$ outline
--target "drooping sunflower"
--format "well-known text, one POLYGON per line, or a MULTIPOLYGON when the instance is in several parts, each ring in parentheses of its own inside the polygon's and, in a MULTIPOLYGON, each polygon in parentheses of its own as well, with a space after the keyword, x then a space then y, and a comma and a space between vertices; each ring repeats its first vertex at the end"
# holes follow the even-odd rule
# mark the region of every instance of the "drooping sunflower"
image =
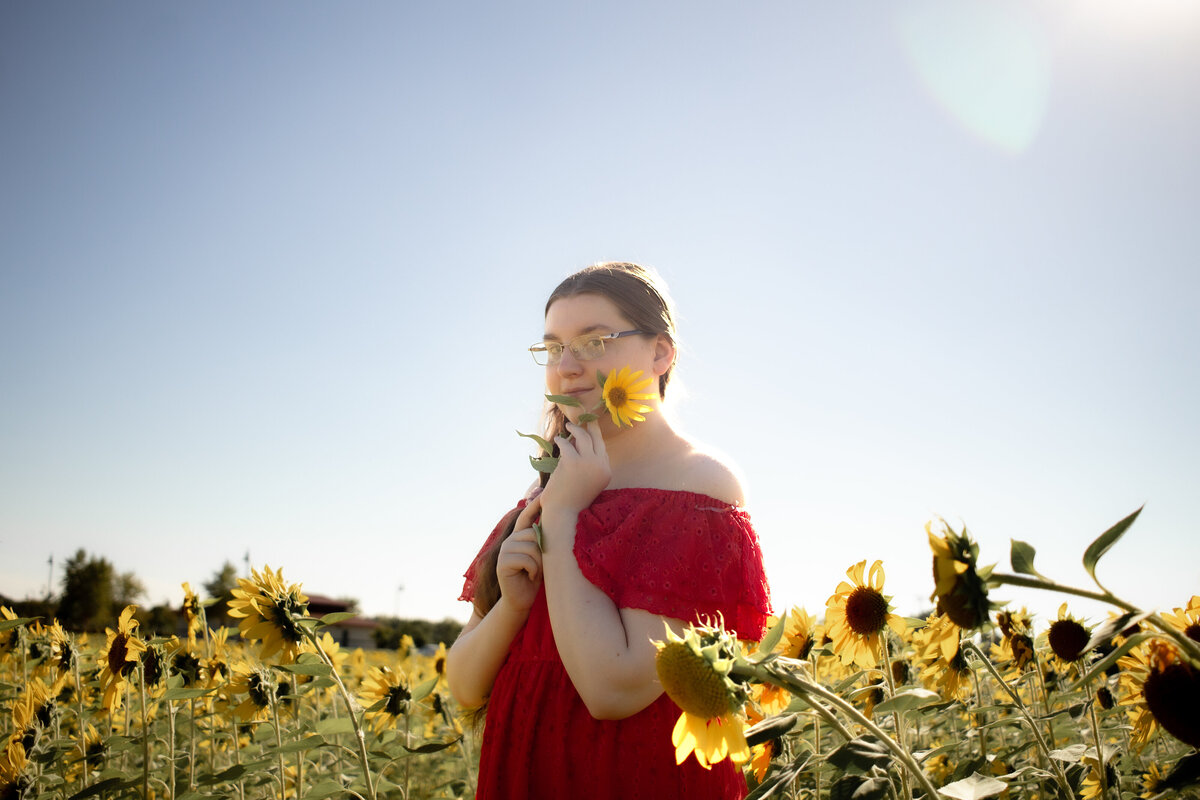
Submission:
POLYGON ((1003 643, 1017 672, 1023 672, 1031 666, 1036 666, 1036 653, 1032 636, 1032 627, 1031 616, 1025 607, 1018 612, 1003 611, 997 614, 997 623, 1003 635, 1003 643))
POLYGON ((654 410, 650 407, 638 401, 653 399, 657 395, 643 391, 653 383, 653 377, 637 380, 643 375, 643 371, 639 370, 631 374, 628 366, 610 372, 603 382, 602 394, 605 405, 614 423, 619 427, 626 425, 632 427, 634 421, 640 422, 645 420, 644 414, 654 410))
POLYGON ((276 653, 280 654, 280 662, 286 664, 294 662, 304 640, 304 632, 298 621, 307 614, 307 596, 302 593, 300 584, 285 585, 281 569, 272 572, 268 564, 261 573, 252 569, 252 579, 239 578, 239 587, 232 590, 233 598, 229 603, 229 615, 240 618, 239 631, 243 638, 262 641, 259 657, 265 661, 276 653))
POLYGON ((845 665, 855 664, 864 669, 876 668, 882 659, 882 634, 888 626, 899 636, 904 634, 907 626, 900 617, 891 613, 890 597, 883 594, 885 575, 881 560, 876 560, 870 570, 868 578, 864 581, 866 560, 849 567, 846 573, 851 582, 842 581, 827 602, 825 621, 834 651, 845 665))
POLYGON ((106 628, 106 644, 100 655, 101 669, 98 677, 103 690, 101 704, 106 711, 111 713, 120 708, 122 701, 122 690, 128 677, 137 667, 142 654, 146 649, 146 645, 135 633, 139 623, 133 617, 137 607, 129 604, 121 613, 116 630, 106 628))
MULTIPOLYGON (((17 633, 13 628, 9 627, 0 631, 0 661, 3 661, 6 656, 12 651, 14 643, 17 641, 17 633)), ((0 621, 10 621, 19 619, 18 615, 6 606, 0 606, 0 621)))
POLYGON ((933 521, 926 523, 926 531, 933 554, 933 575, 936 586, 930 600, 936 599, 938 613, 946 614, 958 627, 969 630, 977 628, 987 622, 991 606, 988 596, 987 580, 992 572, 992 567, 981 568, 977 567, 978 545, 972 541, 965 525, 961 533, 957 533, 942 521, 942 531, 939 535, 933 531, 933 521))
POLYGON ((380 733, 401 717, 408 713, 412 696, 404 676, 386 666, 374 667, 362 685, 362 702, 366 709, 366 716, 371 719, 376 732, 380 733))
POLYGON ((682 713, 673 730, 672 741, 676 748, 676 762, 681 765, 691 753, 704 769, 729 757, 737 765, 750 759, 750 749, 746 741, 740 711, 748 698, 745 689, 729 678, 739 647, 737 641, 718 625, 698 627, 691 625, 681 638, 668 627, 665 641, 656 642, 656 671, 665 692, 680 708, 682 713))

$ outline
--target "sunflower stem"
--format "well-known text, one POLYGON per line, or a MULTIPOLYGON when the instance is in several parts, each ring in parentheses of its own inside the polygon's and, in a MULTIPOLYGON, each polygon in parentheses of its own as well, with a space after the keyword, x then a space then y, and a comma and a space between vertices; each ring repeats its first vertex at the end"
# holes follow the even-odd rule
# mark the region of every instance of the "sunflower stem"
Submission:
POLYGON ((1073 793, 1059 762, 1052 758, 1048 747, 1041 735, 1034 720, 1017 692, 1012 689, 999 673, 991 662, 982 652, 974 642, 965 638, 961 643, 980 660, 988 670, 999 685, 1003 687, 1024 719, 1034 736, 1037 747, 1055 771, 1055 775, 1064 798, 1073 798, 1073 793))
MULTIPOLYGON (((739 662, 734 665, 732 672, 739 675, 758 678, 803 696, 815 695, 841 710, 845 715, 866 729, 893 753, 894 757, 901 762, 914 777, 931 800, 937 800, 939 795, 910 753, 905 750, 872 721, 846 700, 816 683, 791 673, 781 673, 744 662, 739 662)), ((815 709, 822 704, 809 702, 815 709)))
POLYGON ((367 789, 368 800, 377 800, 375 784, 370 768, 364 733, 362 726, 362 715, 355 712, 355 704, 344 684, 331 658, 325 651, 313 631, 303 627, 304 634, 311 642, 318 657, 330 668, 330 672, 349 715, 353 727, 358 748, 358 755, 363 771, 363 779, 367 789))
MULTIPOLYGON (((1088 697, 1089 717, 1097 756, 1098 770, 1100 776, 1101 798, 1108 794, 1108 788, 1107 773, 1098 720, 1096 713, 1096 701, 1091 689, 1091 682, 1089 679, 1084 686, 1086 695, 1088 697)), ((1077 662, 1079 670, 1083 672, 1084 666, 1081 662, 1077 662)))
MULTIPOLYGON (((888 631, 885 629, 880 636, 883 654, 885 680, 889 689, 889 697, 894 698, 896 694, 895 680, 892 670, 888 631)), ((896 741, 900 748, 907 752, 903 722, 899 711, 893 711, 892 716, 896 741)), ((902 789, 902 797, 911 797, 907 774, 902 771, 900 776, 902 789)))
POLYGON ((280 728, 278 709, 278 686, 271 688, 269 692, 270 707, 276 742, 280 792, 280 800, 286 800, 286 773, 284 759, 282 751, 282 736, 280 728))
POLYGON ((142 774, 142 795, 145 800, 149 800, 150 739, 148 729, 148 706, 145 682, 145 672, 143 666, 139 660, 137 671, 139 687, 141 719, 143 765, 142 774))

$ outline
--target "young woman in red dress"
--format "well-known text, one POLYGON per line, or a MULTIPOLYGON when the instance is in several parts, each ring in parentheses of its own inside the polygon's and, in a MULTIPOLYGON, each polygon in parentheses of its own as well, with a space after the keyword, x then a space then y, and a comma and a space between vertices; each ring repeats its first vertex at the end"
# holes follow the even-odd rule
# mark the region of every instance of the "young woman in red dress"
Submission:
POLYGON ((582 270, 564 280, 546 302, 544 340, 530 349, 544 367, 546 393, 576 397, 582 405, 549 408, 546 438, 558 442, 560 462, 543 489, 535 489, 501 521, 470 566, 461 598, 474 604, 473 614, 448 654, 447 675, 453 696, 465 707, 487 706, 477 791, 478 800, 516 800, 520 798, 741 798, 747 791, 741 771, 727 759, 704 770, 692 756, 677 766, 671 736, 680 712, 656 680, 654 640, 664 639, 664 623, 679 632, 688 623, 719 615, 743 639, 760 639, 770 607, 759 542, 744 508, 743 490, 731 469, 672 428, 669 417, 659 411, 677 356, 673 311, 664 288, 652 271, 632 263, 605 263, 582 270), (607 414, 581 425, 579 415, 603 402, 597 375, 625 367, 657 380, 644 421, 619 428, 607 414), (544 535, 540 551, 532 525, 539 518, 544 535))

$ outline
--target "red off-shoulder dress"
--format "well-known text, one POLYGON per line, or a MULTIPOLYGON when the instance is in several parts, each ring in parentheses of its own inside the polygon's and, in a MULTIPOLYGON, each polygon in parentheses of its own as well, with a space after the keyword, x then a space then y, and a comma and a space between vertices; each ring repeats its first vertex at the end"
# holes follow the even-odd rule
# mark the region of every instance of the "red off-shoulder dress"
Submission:
MULTIPOLYGON (((664 694, 636 715, 620 720, 594 720, 573 686, 556 649, 544 594, 540 592, 497 675, 490 695, 480 760, 477 800, 543 798, 588 800, 685 797, 691 800, 742 798, 748 789, 739 769, 726 759, 705 771, 692 756, 677 767, 671 735, 681 710, 664 694)), ((628 487, 602 492, 579 517, 574 552, 584 575, 622 608, 636 608, 687 621, 722 615, 726 628, 736 631, 740 638, 755 640, 761 637, 770 605, 760 546, 746 511, 693 492, 628 487)), ((496 528, 468 570, 461 599, 472 600, 480 558, 502 532, 496 528)))

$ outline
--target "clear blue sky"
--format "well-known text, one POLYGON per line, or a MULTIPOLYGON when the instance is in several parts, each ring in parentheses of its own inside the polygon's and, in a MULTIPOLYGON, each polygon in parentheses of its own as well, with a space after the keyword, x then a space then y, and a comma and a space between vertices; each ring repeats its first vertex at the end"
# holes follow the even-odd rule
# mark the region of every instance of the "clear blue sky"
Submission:
MULTIPOLYGON (((1200 5, 1182 0, 916 1, 885 3, 286 3, 214 4, 7 2, 0 12, 0 594, 41 594, 51 554, 57 569, 81 546, 146 582, 149 604, 180 601, 182 580, 198 587, 227 561, 277 567, 311 592, 358 597, 367 613, 466 618, 459 577, 495 521, 534 477, 515 429, 533 430, 540 412, 541 374, 523 349, 540 335, 543 298, 564 274, 599 259, 640 260, 664 274, 679 306, 684 347, 673 411, 685 429, 730 456, 744 472, 778 607, 802 604, 817 614, 852 562, 882 558, 900 611, 919 612, 932 586, 923 523, 937 514, 973 529, 987 562, 1007 563, 1010 536, 1034 543, 1043 572, 1083 585, 1082 551, 1097 534, 1145 502, 1143 517, 1100 565, 1102 579, 1134 603, 1171 608, 1200 590, 1200 359, 1200 224, 1200 5)), ((1000 592, 1046 614, 1059 598, 1000 592)))

